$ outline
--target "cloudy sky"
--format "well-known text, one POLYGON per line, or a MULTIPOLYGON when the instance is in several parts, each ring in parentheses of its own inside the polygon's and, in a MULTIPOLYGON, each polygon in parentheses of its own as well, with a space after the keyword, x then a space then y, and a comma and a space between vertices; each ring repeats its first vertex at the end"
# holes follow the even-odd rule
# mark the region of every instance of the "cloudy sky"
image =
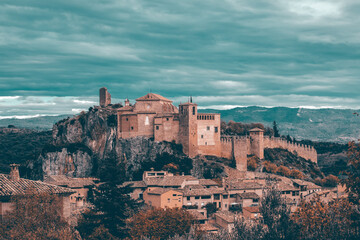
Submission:
POLYGON ((151 91, 172 99, 177 103, 185 101, 190 94, 201 107, 225 108, 254 105, 266 106, 360 108, 360 29, 360 2, 356 0, 301 0, 222 0, 184 0, 180 1, 156 0, 64 0, 60 1, 30 0, 1 0, 0 5, 0 117, 75 113, 97 103, 98 89, 105 85, 116 103, 127 97, 133 100, 151 91))

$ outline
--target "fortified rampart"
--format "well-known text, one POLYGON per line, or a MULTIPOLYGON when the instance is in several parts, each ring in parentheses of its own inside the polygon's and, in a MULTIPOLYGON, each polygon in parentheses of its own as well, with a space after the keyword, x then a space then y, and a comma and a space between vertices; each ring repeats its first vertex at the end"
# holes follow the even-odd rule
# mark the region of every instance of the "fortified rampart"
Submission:
POLYGON ((309 159, 313 162, 317 163, 317 153, 314 147, 306 145, 296 143, 292 143, 282 139, 273 137, 272 138, 265 136, 264 139, 264 148, 282 148, 287 150, 291 152, 296 152, 298 156, 303 157, 301 158, 309 159))
POLYGON ((222 136, 220 141, 221 145, 221 157, 229 159, 234 159, 236 162, 236 168, 241 171, 247 171, 247 155, 252 153, 251 152, 250 145, 250 140, 248 137, 230 136, 222 136))
POLYGON ((295 153, 302 158, 311 160, 313 162, 317 163, 317 152, 313 147, 306 145, 294 143, 291 143, 280 138, 272 138, 265 136, 263 136, 261 131, 254 131, 250 133, 250 136, 221 136, 220 142, 221 144, 221 158, 234 159, 236 162, 236 168, 241 171, 247 171, 247 156, 252 154, 262 159, 264 158, 264 148, 280 148, 285 149, 291 152, 295 153), (254 135, 254 133, 261 133, 254 135))

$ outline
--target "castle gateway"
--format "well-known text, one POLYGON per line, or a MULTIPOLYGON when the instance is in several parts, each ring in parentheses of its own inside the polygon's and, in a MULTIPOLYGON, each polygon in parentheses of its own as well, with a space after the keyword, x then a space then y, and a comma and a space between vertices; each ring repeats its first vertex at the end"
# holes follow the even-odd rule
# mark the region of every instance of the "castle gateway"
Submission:
MULTIPOLYGON (((198 113, 197 104, 190 99, 189 102, 180 104, 178 108, 172 104, 172 101, 160 95, 152 93, 149 93, 144 96, 137 99, 135 104, 131 105, 128 99, 125 100, 125 105, 118 109, 117 118, 117 134, 118 138, 130 138, 138 136, 143 136, 152 138, 156 141, 173 141, 183 146, 183 152, 190 157, 194 157, 197 155, 211 155, 235 160, 237 169, 241 171, 247 171, 247 155, 253 154, 261 159, 264 157, 264 148, 283 148, 296 153, 300 156, 317 163, 317 154, 314 148, 308 146, 295 144, 287 142, 281 139, 275 138, 264 137, 263 130, 258 128, 250 130, 250 136, 245 137, 227 136, 221 136, 220 126, 221 122, 220 114, 212 113, 198 113)), ((111 104, 111 97, 106 88, 100 88, 100 106, 105 107, 111 104)))

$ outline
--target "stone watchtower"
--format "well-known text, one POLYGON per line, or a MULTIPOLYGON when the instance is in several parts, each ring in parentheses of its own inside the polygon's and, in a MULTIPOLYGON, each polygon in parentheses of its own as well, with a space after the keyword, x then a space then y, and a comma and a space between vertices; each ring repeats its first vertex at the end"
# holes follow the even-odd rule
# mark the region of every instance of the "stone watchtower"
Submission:
POLYGON ((183 152, 190 157, 194 157, 198 154, 198 150, 197 117, 198 113, 197 112, 197 104, 191 102, 190 102, 179 105, 179 141, 183 147, 183 152))
POLYGON ((256 156, 260 158, 258 159, 263 159, 264 157, 264 130, 263 130, 259 128, 255 128, 250 130, 250 153, 256 156))
POLYGON ((102 89, 101 87, 99 91, 100 101, 100 105, 101 107, 105 107, 109 105, 110 103, 111 105, 111 95, 108 91, 106 87, 102 87, 102 89))

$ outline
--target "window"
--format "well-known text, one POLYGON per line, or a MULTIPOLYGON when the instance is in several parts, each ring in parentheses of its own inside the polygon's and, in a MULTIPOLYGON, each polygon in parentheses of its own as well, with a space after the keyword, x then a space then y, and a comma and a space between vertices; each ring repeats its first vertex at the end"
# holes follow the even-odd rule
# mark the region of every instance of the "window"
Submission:
POLYGON ((200 199, 200 197, 199 196, 195 196, 195 199, 200 199))
POLYGON ((159 130, 159 126, 156 126, 156 130, 159 130))
POLYGON ((166 118, 166 121, 169 121, 169 118, 166 118))
POLYGON ((215 133, 219 132, 218 131, 218 127, 213 128, 215 129, 215 133))
POLYGON ((133 127, 131 127, 131 130, 133 130, 133 127))
POLYGON ((214 194, 214 200, 220 200, 220 194, 214 194))
POLYGON ((205 145, 207 145, 207 142, 205 142, 205 145))
POLYGON ((155 176, 155 173, 149 173, 146 175, 151 176, 155 176))
POLYGON ((196 111, 195 107, 193 107, 193 115, 195 115, 196 111))
POLYGON ((255 202, 259 202, 259 199, 253 199, 254 204, 255 202))
POLYGON ((207 196, 202 196, 201 199, 211 199, 211 196, 209 195, 207 196))
POLYGON ((221 208, 221 202, 219 202, 219 208, 221 208))
POLYGON ((190 196, 189 197, 188 195, 187 200, 190 201, 190 196))
POLYGON ((230 194, 230 198, 236 198, 236 194, 230 194))
POLYGON ((178 202, 181 202, 181 198, 179 198, 178 202))
POLYGON ((173 196, 177 196, 177 194, 173 194, 173 196))
POLYGON ((128 118, 126 118, 126 121, 128 121, 128 118))
POLYGON ((168 203, 170 203, 170 198, 168 198, 168 203))
POLYGON ((165 174, 163 173, 157 173, 158 176, 163 176, 165 174))
POLYGON ((210 129, 210 126, 207 126, 207 131, 211 130, 210 129))
POLYGON ((228 199, 228 195, 223 195, 223 199, 228 199))
POLYGON ((202 140, 203 139, 203 135, 201 135, 202 140))

